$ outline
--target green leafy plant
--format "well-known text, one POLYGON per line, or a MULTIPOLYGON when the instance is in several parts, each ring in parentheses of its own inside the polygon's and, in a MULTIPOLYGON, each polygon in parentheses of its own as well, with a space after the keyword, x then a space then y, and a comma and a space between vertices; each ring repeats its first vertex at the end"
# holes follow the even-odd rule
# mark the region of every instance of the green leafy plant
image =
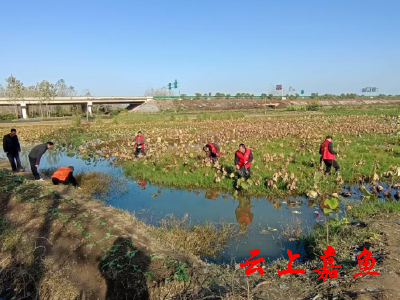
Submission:
POLYGON ((323 210, 324 214, 328 215, 333 212, 333 210, 337 209, 339 204, 338 199, 334 198, 329 198, 331 199, 324 199, 323 202, 323 210))

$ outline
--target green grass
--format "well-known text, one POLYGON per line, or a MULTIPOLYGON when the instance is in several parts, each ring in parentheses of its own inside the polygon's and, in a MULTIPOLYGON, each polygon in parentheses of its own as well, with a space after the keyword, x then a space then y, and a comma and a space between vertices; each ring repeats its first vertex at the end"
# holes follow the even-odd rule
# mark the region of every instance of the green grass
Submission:
POLYGON ((371 105, 367 106, 334 106, 330 108, 324 108, 323 110, 324 114, 329 115, 387 115, 396 116, 400 115, 400 106, 386 105, 388 106, 378 106, 371 105))
POLYGON ((400 213, 400 202, 394 201, 386 201, 379 200, 375 201, 363 201, 358 205, 354 207, 346 213, 348 216, 359 219, 363 219, 370 216, 381 214, 400 213))
MULTIPOLYGON (((259 185, 253 184, 246 192, 253 195, 281 195, 287 192, 286 184, 280 180, 276 183, 278 190, 268 189, 264 186, 265 179, 271 179, 276 172, 287 172, 289 176, 293 173, 298 180, 296 189, 291 194, 302 194, 313 188, 316 183, 319 191, 329 193, 338 190, 342 185, 336 181, 336 176, 332 175, 324 177, 319 170, 319 163, 318 144, 312 143, 293 137, 289 137, 284 140, 278 139, 267 141, 262 139, 252 142, 254 161, 252 168, 252 178, 254 182, 259 181, 259 185), (273 161, 265 161, 268 155, 274 157, 273 161)), ((400 150, 397 135, 371 134, 365 134, 360 138, 356 138, 352 135, 335 135, 334 147, 341 155, 337 160, 341 167, 341 175, 345 183, 358 183, 359 176, 364 175, 367 181, 375 173, 380 174, 389 170, 391 166, 400 166, 400 150), (389 144, 393 152, 386 152, 386 144, 389 144)), ((227 177, 219 182, 215 182, 214 175, 218 170, 203 166, 197 158, 198 153, 194 153, 193 157, 189 159, 189 164, 185 166, 182 158, 167 152, 157 159, 150 159, 145 162, 143 159, 136 162, 127 162, 123 164, 126 175, 139 178, 153 182, 179 187, 192 187, 233 191, 237 179, 227 177), (192 168, 195 163, 199 164, 199 168, 192 168)), ((233 158, 235 146, 224 146, 220 164, 227 167, 233 168, 233 158)))
POLYGON ((353 249, 354 247, 363 245, 370 239, 374 237, 374 234, 371 228, 366 227, 362 228, 354 224, 351 224, 342 219, 335 218, 328 221, 329 228, 328 231, 328 241, 327 238, 327 229, 326 224, 317 224, 308 234, 304 235, 301 239, 304 243, 307 254, 310 259, 313 259, 323 255, 323 251, 326 250, 328 245, 334 248, 336 251, 338 261, 351 261, 354 253, 353 249))

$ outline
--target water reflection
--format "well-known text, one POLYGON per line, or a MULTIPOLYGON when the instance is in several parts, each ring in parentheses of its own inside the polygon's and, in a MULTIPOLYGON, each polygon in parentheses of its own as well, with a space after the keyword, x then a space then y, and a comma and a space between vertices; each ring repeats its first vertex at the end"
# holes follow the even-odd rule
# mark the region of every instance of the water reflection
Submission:
POLYGON ((238 199, 239 203, 235 211, 236 220, 240 227, 240 234, 244 234, 246 231, 248 225, 252 223, 254 215, 251 211, 251 202, 250 197, 246 196, 242 195, 244 196, 238 196, 238 199))
POLYGON ((212 200, 218 199, 216 198, 221 194, 216 191, 209 190, 208 189, 205 193, 204 197, 207 199, 212 200))
POLYGON ((147 182, 146 181, 142 181, 138 180, 137 183, 139 187, 140 185, 141 189, 141 190, 145 190, 146 188, 147 182))

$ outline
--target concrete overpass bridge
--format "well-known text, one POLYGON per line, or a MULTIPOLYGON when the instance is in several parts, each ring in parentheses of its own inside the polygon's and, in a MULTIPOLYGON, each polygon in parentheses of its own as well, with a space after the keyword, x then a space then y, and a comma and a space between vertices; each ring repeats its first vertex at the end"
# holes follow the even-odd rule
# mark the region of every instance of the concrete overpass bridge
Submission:
POLYGON ((21 107, 21 114, 24 119, 28 118, 28 107, 32 105, 80 105, 92 116, 92 104, 129 104, 134 107, 139 106, 153 99, 153 97, 138 97, 54 97, 48 101, 40 100, 37 98, 31 97, 33 98, 27 97, 23 99, 15 101, 10 101, 9 99, 0 97, 0 106, 13 106, 17 105, 21 107))

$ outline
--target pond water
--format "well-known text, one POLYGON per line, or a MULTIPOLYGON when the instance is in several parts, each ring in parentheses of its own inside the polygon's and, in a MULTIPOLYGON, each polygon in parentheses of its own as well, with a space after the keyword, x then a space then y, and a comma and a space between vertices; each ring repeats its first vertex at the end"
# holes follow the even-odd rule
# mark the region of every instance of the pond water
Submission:
MULTIPOLYGON (((83 160, 77 156, 71 157, 62 151, 51 150, 47 152, 42 158, 40 169, 54 168, 71 165, 75 167, 75 173, 94 171, 105 172, 112 175, 119 184, 113 184, 109 193, 104 199, 106 204, 134 213, 137 218, 151 224, 158 225, 160 220, 171 214, 180 219, 187 214, 189 222, 195 223, 224 221, 238 225, 241 233, 239 237, 229 242, 219 258, 213 261, 218 262, 228 263, 244 261, 251 256, 249 250, 260 249, 260 255, 269 261, 283 257, 287 258, 286 250, 289 249, 303 257, 305 253, 302 244, 291 239, 290 235, 285 237, 285 232, 301 229, 304 234, 318 223, 323 222, 323 214, 317 205, 303 197, 270 202, 265 198, 257 199, 244 196, 234 197, 229 194, 199 190, 194 191, 182 190, 159 186, 125 177, 122 168, 114 165, 109 161, 102 159, 97 161, 83 160)), ((24 149, 21 156, 22 162, 29 172, 29 165, 27 156, 28 150, 24 149)), ((5 157, 3 152, 0 157, 5 157)), ((342 201, 342 205, 346 204, 342 201)))

